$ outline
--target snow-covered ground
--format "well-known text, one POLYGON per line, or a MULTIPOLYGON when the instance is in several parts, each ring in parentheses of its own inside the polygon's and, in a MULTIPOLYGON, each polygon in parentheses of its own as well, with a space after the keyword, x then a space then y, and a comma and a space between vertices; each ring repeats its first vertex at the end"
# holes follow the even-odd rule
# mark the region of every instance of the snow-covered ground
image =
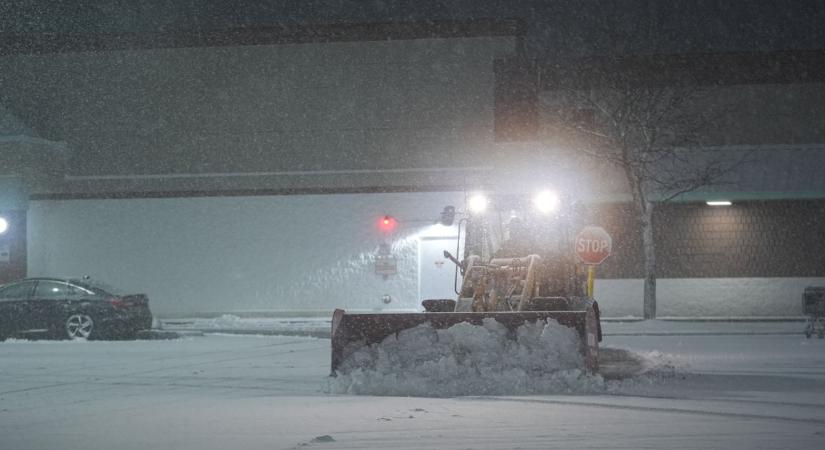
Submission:
POLYGON ((825 444, 825 341, 797 335, 643 335, 628 333, 606 337, 604 357, 607 363, 625 363, 633 355, 652 371, 611 384, 609 390, 595 395, 485 396, 446 398, 380 397, 327 394, 330 345, 329 339, 288 336, 205 335, 166 341, 101 342, 8 341, 0 344, 0 449, 288 449, 292 448, 357 449, 703 448, 822 448, 825 444))
MULTIPOLYGON (((614 318, 602 319, 602 325, 605 333, 609 335, 665 335, 682 334, 686 335, 705 334, 800 334, 804 328, 804 324, 797 318, 765 318, 761 320, 750 318, 709 318, 651 320, 645 321, 633 317, 622 319, 614 318)), ((161 320, 159 324, 163 329, 183 332, 192 331, 296 335, 320 337, 329 337, 332 312, 323 317, 292 317, 250 318, 227 314, 211 318, 185 318, 161 320)))

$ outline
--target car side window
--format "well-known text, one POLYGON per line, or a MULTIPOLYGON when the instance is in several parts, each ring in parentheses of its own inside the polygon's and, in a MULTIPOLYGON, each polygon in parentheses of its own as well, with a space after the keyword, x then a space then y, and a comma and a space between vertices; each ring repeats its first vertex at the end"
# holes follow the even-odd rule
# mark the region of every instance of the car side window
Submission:
POLYGON ((72 284, 67 284, 68 293, 68 297, 92 297, 98 295, 92 291, 81 286, 76 285, 72 284))
POLYGON ((30 281, 22 282, 10 285, 0 290, 0 301, 8 301, 26 298, 29 297, 34 286, 34 282, 30 281))
POLYGON ((67 298, 69 294, 68 284, 64 283, 52 281, 39 281, 35 290, 34 297, 39 298, 53 299, 56 298, 67 298))

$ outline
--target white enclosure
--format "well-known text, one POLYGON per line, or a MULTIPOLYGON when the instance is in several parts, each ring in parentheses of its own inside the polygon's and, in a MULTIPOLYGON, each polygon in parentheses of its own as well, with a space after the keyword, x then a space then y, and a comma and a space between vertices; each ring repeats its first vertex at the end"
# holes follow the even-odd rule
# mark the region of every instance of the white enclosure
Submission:
POLYGON ((416 194, 383 194, 104 200, 36 201, 29 206, 29 276, 64 275, 76 276, 89 275, 128 290, 148 293, 154 313, 164 316, 230 312, 271 311, 328 311, 338 306, 353 309, 412 309, 418 307, 418 235, 433 227, 442 206, 463 200, 461 194, 420 193, 416 194), (385 278, 375 273, 374 260, 380 243, 388 242, 397 261, 397 274, 385 278), (398 219, 398 226, 392 234, 381 232, 377 221, 387 213, 398 219), (391 295, 391 304, 384 304, 382 296, 391 295))
POLYGON ((420 300, 431 299, 448 299, 456 297, 456 267, 454 263, 444 257, 443 252, 447 249, 451 254, 456 255, 456 236, 449 237, 437 236, 435 237, 422 237, 419 241, 419 296, 420 300))
MULTIPOLYGON (((454 268, 441 254, 445 245, 454 252, 456 230, 434 225, 444 205, 463 205, 463 193, 401 193, 397 194, 359 194, 106 200, 49 200, 31 202, 28 217, 28 276, 90 275, 127 290, 148 293, 154 313, 162 317, 228 313, 269 313, 296 312, 325 314, 337 307, 365 310, 419 309, 420 298, 452 298, 454 268), (388 243, 397 264, 396 274, 385 277, 375 273, 375 258, 382 243, 388 243), (398 219, 398 227, 390 235, 381 231, 377 222, 386 214, 398 219)), ((801 292, 807 284, 825 284, 825 278, 701 278, 659 280, 659 316, 791 316, 801 314, 801 292)), ((642 282, 632 280, 597 280, 596 295, 606 316, 641 316, 642 282)))

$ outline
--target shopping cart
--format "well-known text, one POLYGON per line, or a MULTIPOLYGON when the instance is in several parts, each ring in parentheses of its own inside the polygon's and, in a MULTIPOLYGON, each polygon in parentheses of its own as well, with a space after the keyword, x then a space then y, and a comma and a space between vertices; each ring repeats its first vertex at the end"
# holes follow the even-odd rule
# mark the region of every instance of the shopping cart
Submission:
POLYGON ((825 337, 825 287, 818 287, 810 286, 805 288, 803 296, 803 311, 807 318, 805 333, 806 337, 810 338, 815 332, 819 338, 825 337))

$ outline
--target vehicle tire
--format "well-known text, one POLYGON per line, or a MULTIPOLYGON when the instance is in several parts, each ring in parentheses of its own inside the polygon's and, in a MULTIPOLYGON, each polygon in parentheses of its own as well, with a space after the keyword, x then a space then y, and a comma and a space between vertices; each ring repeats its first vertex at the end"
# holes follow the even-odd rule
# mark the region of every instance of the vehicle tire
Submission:
POLYGON ((134 328, 127 328, 129 329, 124 329, 118 332, 116 339, 121 340, 136 340, 138 335, 138 330, 134 328))
POLYGON ((531 299, 527 306, 526 311, 566 311, 570 310, 569 302, 566 298, 560 297, 536 297, 531 299))
POLYGON ((64 328, 66 333, 66 337, 73 340, 80 339, 90 339, 95 331, 92 317, 84 313, 75 313, 70 315, 69 315, 64 323, 64 328))
POLYGON ((456 301, 451 299, 428 299, 422 301, 422 305, 426 312, 451 312, 455 311, 456 301))

